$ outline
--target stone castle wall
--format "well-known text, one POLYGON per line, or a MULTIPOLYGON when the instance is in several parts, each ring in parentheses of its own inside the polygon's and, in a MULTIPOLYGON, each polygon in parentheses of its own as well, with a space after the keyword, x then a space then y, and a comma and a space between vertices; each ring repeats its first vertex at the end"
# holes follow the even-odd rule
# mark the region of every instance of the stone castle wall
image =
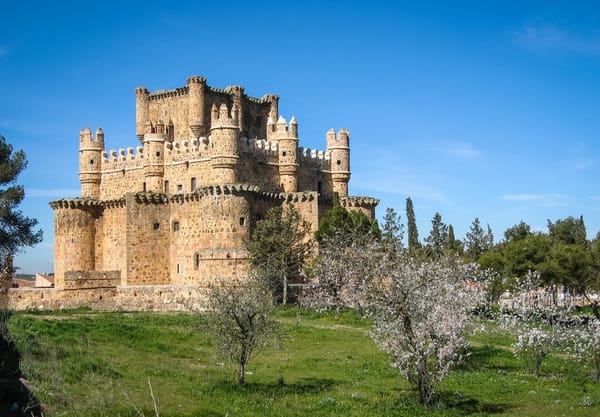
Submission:
MULTIPOLYGON (((203 77, 189 77, 186 86, 152 93, 143 87, 136 88, 136 135, 140 143, 135 147, 105 151, 104 131, 99 128, 93 136, 89 128, 81 130, 79 143, 81 198, 57 200, 50 203, 55 212, 55 284, 58 289, 80 293, 81 300, 95 301, 92 285, 99 285, 101 276, 111 276, 116 287, 180 285, 207 285, 217 277, 235 279, 246 276, 249 264, 245 244, 250 238, 257 221, 264 218, 271 207, 293 204, 316 232, 319 220, 331 206, 332 197, 336 192, 345 207, 374 217, 375 199, 348 197, 348 182, 350 178, 349 133, 343 128, 337 133, 332 129, 326 133, 324 152, 299 147, 298 124, 293 116, 288 122, 278 114, 278 97, 273 95, 256 98, 245 95, 243 87, 236 86, 219 89, 207 86, 203 77), (80 276, 87 271, 93 274, 85 279, 80 276), (112 271, 118 271, 118 278, 112 275, 112 271)), ((54 298, 61 301, 65 293, 61 293, 54 298)), ((107 287, 101 291, 117 291, 107 287)))
POLYGON ((105 272, 91 271, 70 271, 65 272, 64 281, 64 290, 101 289, 107 289, 114 288, 121 284, 121 276, 120 271, 109 271, 105 272))
POLYGON ((126 276, 127 266, 127 255, 128 251, 127 238, 127 210, 125 204, 125 199, 106 203, 100 216, 96 219, 95 248, 95 270, 102 271, 123 271, 123 276, 126 276))
POLYGON ((56 310, 76 308, 84 306, 98 310, 109 311, 199 311, 206 310, 207 288, 198 286, 174 285, 151 285, 149 286, 120 286, 109 288, 103 288, 68 290, 63 290, 55 288, 13 288, 8 291, 8 305, 11 310, 21 311, 32 310, 56 310))
MULTIPOLYGON (((188 193, 203 185, 227 183, 213 168, 212 162, 215 152, 206 139, 199 140, 190 139, 182 142, 169 143, 165 146, 163 162, 164 168, 161 191, 172 193, 188 193)), ((119 199, 126 192, 144 190, 145 177, 144 164, 147 157, 140 146, 135 154, 132 148, 116 150, 105 154, 102 160, 100 200, 119 199)), ((254 184, 265 190, 281 190, 278 163, 278 143, 263 140, 239 138, 239 157, 235 169, 238 183, 254 184)), ((324 151, 316 151, 300 148, 298 157, 297 186, 298 191, 315 190, 319 187, 322 195, 331 195, 333 191, 332 178, 327 173, 330 163, 329 154, 324 151)))
MULTIPOLYGON (((174 140, 178 141, 188 139, 197 135, 190 127, 197 122, 204 127, 198 134, 207 135, 211 120, 211 111, 213 105, 219 106, 224 103, 230 108, 234 106, 240 107, 240 124, 242 134, 247 137, 266 137, 266 123, 270 115, 276 117, 278 96, 267 95, 260 99, 246 96, 242 87, 234 86, 221 89, 206 86, 205 81, 202 83, 204 92, 199 96, 191 95, 189 85, 192 80, 188 79, 188 85, 171 90, 164 90, 151 93, 147 92, 147 96, 142 95, 140 106, 146 107, 138 117, 137 124, 143 130, 147 124, 161 120, 169 127, 169 136, 174 140), (192 113, 197 113, 199 120, 192 113)), ((141 87, 138 91, 142 92, 146 89, 141 87)))

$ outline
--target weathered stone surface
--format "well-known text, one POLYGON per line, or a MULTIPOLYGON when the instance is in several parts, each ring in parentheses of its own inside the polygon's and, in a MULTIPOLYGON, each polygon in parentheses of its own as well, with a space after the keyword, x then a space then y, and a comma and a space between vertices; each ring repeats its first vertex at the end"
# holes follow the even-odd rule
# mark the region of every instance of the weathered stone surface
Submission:
POLYGON ((13 310, 56 310, 74 308, 85 306, 98 310, 115 311, 203 311, 206 307, 206 300, 207 288, 195 285, 142 285, 138 286, 119 286, 111 288, 103 288, 68 290, 64 290, 53 288, 18 288, 9 290, 8 297, 9 308, 13 310))
POLYGON ((377 199, 347 197, 350 168, 349 132, 345 129, 327 132, 325 152, 299 147, 298 124, 293 117, 288 124, 278 113, 278 96, 268 95, 258 98, 247 96, 242 87, 236 86, 219 89, 208 86, 204 77, 190 77, 185 87, 151 92, 143 87, 136 89, 136 134, 142 146, 105 152, 105 133, 99 128, 94 136, 89 128, 80 131, 80 166, 81 198, 56 200, 50 203, 55 215, 55 287, 66 292, 41 292, 21 297, 22 302, 35 308, 48 305, 50 297, 58 308, 75 304, 106 305, 105 294, 113 294, 112 299, 128 301, 123 292, 128 286, 185 285, 207 285, 217 277, 236 279, 247 274, 248 262, 245 246, 258 219, 264 218, 268 209, 277 205, 293 204, 316 231, 319 219, 331 205, 333 193, 337 193, 346 207, 373 216, 377 199))

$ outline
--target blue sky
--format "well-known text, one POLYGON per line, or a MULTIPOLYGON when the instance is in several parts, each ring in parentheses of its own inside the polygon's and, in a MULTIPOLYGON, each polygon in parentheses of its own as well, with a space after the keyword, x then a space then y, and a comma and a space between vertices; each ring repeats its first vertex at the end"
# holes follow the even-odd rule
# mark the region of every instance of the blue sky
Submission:
POLYGON ((540 1, 404 2, 400 1, 308 2, 293 1, 213 2, 92 2, 70 1, 39 2, 3 0, 0 30, 0 132, 15 148, 25 150, 30 164, 17 180, 27 188, 21 211, 38 219, 45 234, 44 242, 17 257, 16 265, 24 272, 52 270, 53 215, 47 201, 78 195, 78 133, 82 127, 103 128, 108 149, 136 146, 134 88, 141 85, 153 90, 182 86, 189 75, 204 75, 211 86, 245 85, 246 93, 257 97, 270 92, 280 96, 280 114, 298 118, 301 146, 323 149, 327 129, 345 127, 351 132, 351 194, 381 198, 378 216, 391 206, 404 215, 406 197, 413 199, 421 238, 428 234, 434 212, 440 212, 444 221, 454 226, 457 237, 462 238, 475 217, 490 225, 498 241, 506 229, 522 220, 545 232, 547 220, 583 215, 591 239, 600 229, 600 5, 591 1, 540 1))

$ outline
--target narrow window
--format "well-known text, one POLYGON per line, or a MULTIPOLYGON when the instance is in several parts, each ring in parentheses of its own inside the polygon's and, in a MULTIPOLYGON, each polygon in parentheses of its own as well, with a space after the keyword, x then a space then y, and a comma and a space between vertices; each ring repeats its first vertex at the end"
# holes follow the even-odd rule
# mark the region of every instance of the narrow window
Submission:
POLYGON ((240 226, 244 226, 245 224, 245 216, 244 218, 243 216, 239 218, 239 222, 240 226))
POLYGON ((178 263, 176 267, 177 269, 177 274, 181 274, 182 272, 182 266, 179 264, 178 263))
POLYGON ((157 151, 156 153, 156 157, 160 157, 160 151, 157 151))
POLYGON ((193 193, 196 189, 196 179, 197 178, 193 177, 191 179, 191 190, 193 193))
POLYGON ((287 153, 285 152, 287 151, 283 151, 282 153, 282 157, 283 155, 285 157, 287 153))
POLYGON ((177 190, 178 192, 182 192, 183 190, 183 186, 182 184, 178 184, 177 186, 177 190))
POLYGON ((153 226, 153 230, 155 230, 155 231, 160 229, 160 223, 154 223, 153 226))
POLYGON ((173 231, 175 232, 179 231, 179 227, 180 225, 178 221, 174 221, 176 222, 173 222, 173 231))
POLYGON ((166 180, 164 182, 164 187, 165 193, 169 193, 169 182, 170 181, 166 180))
POLYGON ((337 165, 341 165, 341 160, 338 160, 336 161, 337 165))
POLYGON ((89 161, 90 165, 93 165, 94 163, 94 159, 92 159, 89 161))
POLYGON ((146 192, 146 182, 143 182, 143 191, 146 192))
POLYGON ((200 261, 200 255, 199 253, 195 253, 194 256, 194 265, 195 269, 199 269, 200 261))

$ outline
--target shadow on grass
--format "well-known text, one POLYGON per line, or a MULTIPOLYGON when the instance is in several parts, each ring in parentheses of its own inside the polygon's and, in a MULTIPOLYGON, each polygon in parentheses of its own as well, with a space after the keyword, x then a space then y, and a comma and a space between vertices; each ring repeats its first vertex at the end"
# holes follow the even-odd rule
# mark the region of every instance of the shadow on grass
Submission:
POLYGON ((487 345, 482 346, 470 346, 468 349, 468 356, 464 362, 459 367, 460 370, 469 371, 478 371, 484 369, 510 371, 515 371, 519 369, 519 366, 512 352, 487 345))
POLYGON ((502 403, 480 403, 477 399, 471 398, 462 394, 459 396, 454 392, 438 392, 439 400, 444 406, 444 408, 450 409, 454 409, 465 415, 484 413, 489 414, 499 414, 508 412, 512 407, 511 405, 502 403))
POLYGON ((8 417, 43 417, 43 412, 41 406, 24 382, 20 366, 20 362, 21 356, 15 344, 10 337, 8 330, 8 320, 10 317, 10 312, 8 308, 8 298, 6 289, 0 289, 0 415, 8 417))
POLYGON ((332 379, 308 378, 303 378, 301 381, 293 383, 286 383, 282 381, 271 383, 247 382, 242 385, 232 381, 226 381, 216 382, 213 387, 216 390, 227 392, 242 392, 252 394, 259 394, 269 396, 282 396, 292 394, 312 394, 322 392, 331 388, 336 382, 332 379))

